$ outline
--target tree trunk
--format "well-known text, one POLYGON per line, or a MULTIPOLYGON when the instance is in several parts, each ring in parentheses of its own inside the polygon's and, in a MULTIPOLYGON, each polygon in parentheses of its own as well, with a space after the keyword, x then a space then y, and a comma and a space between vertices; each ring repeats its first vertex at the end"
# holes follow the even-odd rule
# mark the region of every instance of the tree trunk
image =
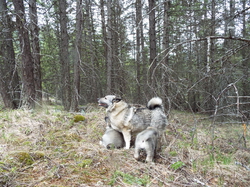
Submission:
POLYGON ((83 20, 82 5, 82 0, 78 0, 80 1, 77 1, 76 14, 76 31, 75 50, 75 54, 74 73, 73 89, 72 96, 71 111, 78 111, 79 101, 80 82, 80 71, 81 55, 82 33, 82 24, 83 20))
MULTIPOLYGON (((249 71, 250 67, 250 61, 248 55, 249 57, 249 49, 245 48, 242 51, 242 60, 243 72, 244 78, 242 81, 242 95, 245 96, 249 96, 250 94, 250 88, 249 81, 250 75, 249 71)), ((246 28, 246 23, 247 25, 246 18, 246 13, 243 13, 242 20, 243 29, 242 30, 242 37, 244 38, 248 38, 249 35, 247 35, 246 28)), ((244 115, 250 115, 248 114, 249 106, 247 105, 242 105, 241 107, 241 111, 246 111, 244 115)), ((246 8, 246 0, 242 0, 242 9, 245 10, 246 8)), ((249 102, 249 99, 245 98, 244 98, 240 101, 243 102, 249 102)))
POLYGON ((59 0, 59 4, 60 28, 60 52, 59 57, 60 55, 61 69, 61 91, 62 101, 64 108, 64 109, 68 111, 70 109, 71 99, 71 93, 70 78, 70 74, 69 55, 68 49, 69 47, 69 37, 67 29, 67 25, 68 21, 66 9, 67 9, 67 1, 65 0, 59 0))
MULTIPOLYGON (((151 87, 154 89, 156 85, 155 82, 155 78, 153 76, 153 72, 155 69, 157 62, 157 58, 156 60, 157 55, 156 50, 156 38, 155 21, 156 23, 155 16, 155 0, 148 0, 149 4, 149 39, 150 57, 149 62, 151 67, 150 68, 150 79, 151 87)), ((153 95, 153 93, 150 94, 153 95)))
POLYGON ((36 0, 29 0, 29 7, 30 21, 31 41, 31 45, 34 62, 34 76, 36 95, 36 100, 37 102, 41 102, 42 98, 42 87, 41 72, 40 53, 39 34, 38 20, 37 11, 36 0))
POLYGON ((107 37, 106 26, 105 13, 104 6, 105 8, 104 4, 104 0, 100 0, 101 14, 102 31, 103 42, 102 43, 104 49, 105 63, 106 65, 107 63, 107 37))
MULTIPOLYGON (((170 8, 170 0, 166 0, 164 3, 164 25, 163 42, 163 52, 164 50, 163 57, 163 61, 166 67, 170 66, 169 65, 169 59, 168 54, 170 39, 170 14, 169 16, 170 8)), ((163 81, 164 91, 164 95, 166 96, 170 95, 168 93, 168 84, 169 80, 168 75, 168 73, 165 69, 164 78, 163 76, 164 83, 163 81)))
POLYGON ((137 96, 136 100, 139 101, 140 101, 141 96, 142 76, 142 56, 142 39, 141 32, 143 24, 142 13, 142 5, 141 0, 136 0, 136 63, 137 81, 137 91, 136 96, 137 96))
POLYGON ((108 0, 110 1, 107 1, 107 14, 108 12, 107 21, 107 57, 106 55, 107 63, 107 94, 110 94, 112 89, 112 83, 111 85, 112 75, 112 43, 112 12, 111 13, 112 0, 108 0))
MULTIPOLYGON (((208 31, 209 36, 207 37, 206 46, 206 51, 204 59, 206 63, 206 73, 207 75, 211 74, 211 66, 214 59, 215 46, 215 42, 214 41, 210 36, 214 36, 215 35, 216 21, 215 15, 216 13, 215 4, 215 0, 212 0, 211 3, 211 18, 210 22, 211 26, 209 32, 208 31)), ((212 112, 214 109, 214 97, 213 97, 215 92, 213 80, 212 78, 208 78, 205 84, 204 83, 205 90, 205 94, 204 98, 208 98, 205 101, 205 110, 212 112)))
POLYGON ((2 97, 5 107, 13 109, 18 108, 20 99, 20 94, 19 79, 16 66, 14 49, 13 44, 12 29, 11 22, 12 24, 11 19, 8 14, 8 12, 6 0, 2 0, 1 2, 0 0, 0 17, 1 21, 0 30, 3 31, 0 36, 0 46, 1 50, 0 61, 0 93, 2 97))
POLYGON ((21 55, 22 62, 21 66, 22 74, 22 80, 23 86, 22 93, 21 98, 22 96, 22 107, 34 108, 35 106, 35 94, 34 71, 34 59, 33 61, 30 45, 29 33, 26 27, 25 9, 24 7, 23 0, 13 0, 13 2, 16 14, 16 23, 18 30, 19 34, 19 38, 21 55))

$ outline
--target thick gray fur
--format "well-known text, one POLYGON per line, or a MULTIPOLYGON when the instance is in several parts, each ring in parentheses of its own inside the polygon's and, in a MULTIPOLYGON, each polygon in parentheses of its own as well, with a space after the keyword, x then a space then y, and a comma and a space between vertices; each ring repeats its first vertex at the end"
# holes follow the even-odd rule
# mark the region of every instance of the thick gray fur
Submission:
POLYGON ((158 133, 157 129, 150 127, 145 130, 141 132, 137 135, 135 143, 135 147, 134 158, 138 160, 140 157, 140 150, 143 149, 145 150, 147 155, 146 160, 146 162, 152 162, 154 158, 156 152, 157 146, 158 137, 158 133))
POLYGON ((106 148, 108 149, 115 148, 119 149, 124 147, 125 144, 124 139, 122 133, 119 132, 115 130, 108 126, 107 125, 106 130, 103 136, 102 135, 102 140, 100 141, 100 145, 102 145, 106 148))

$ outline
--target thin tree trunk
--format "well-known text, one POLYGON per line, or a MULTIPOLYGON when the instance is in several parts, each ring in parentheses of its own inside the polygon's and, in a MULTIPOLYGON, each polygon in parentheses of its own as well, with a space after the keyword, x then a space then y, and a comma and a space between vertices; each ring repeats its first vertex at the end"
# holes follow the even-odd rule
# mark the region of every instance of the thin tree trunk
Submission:
POLYGON ((22 73, 22 80, 23 84, 22 95, 22 107, 34 108, 35 106, 35 94, 34 71, 34 59, 33 61, 30 45, 29 33, 26 27, 25 10, 23 2, 23 0, 13 0, 13 2, 16 14, 16 22, 19 34, 20 47, 22 63, 21 65, 22 73))
POLYGON ((136 100, 139 101, 140 101, 141 95, 142 77, 141 71, 142 65, 142 39, 141 32, 143 20, 142 19, 142 5, 141 0, 136 0, 136 60, 137 84, 137 91, 136 96, 137 96, 136 100))
MULTIPOLYGON (((250 61, 248 57, 249 52, 247 48, 244 48, 242 51, 242 59, 243 72, 244 78, 242 82, 242 88, 243 96, 249 96, 250 94, 250 90, 249 79, 250 75, 249 71, 250 67, 250 61)), ((242 36, 243 38, 247 38, 248 36, 246 30, 246 23, 247 25, 246 18, 246 13, 243 13, 242 18, 242 26, 243 24, 242 32, 242 36)), ((246 0, 242 0, 242 9, 245 10, 246 8, 246 0)), ((242 111, 247 111, 249 110, 248 107, 243 105, 241 108, 242 111)), ((244 98, 240 101, 243 102, 247 102, 250 101, 245 98, 244 98)))
MULTIPOLYGON (((168 52, 169 46, 170 40, 169 42, 170 35, 169 37, 170 31, 170 23, 169 19, 170 17, 169 13, 170 7, 170 0, 166 0, 164 3, 164 25, 163 42, 163 49, 164 53, 163 59, 164 57, 163 61, 166 67, 167 66, 169 65, 169 61, 168 52)), ((163 77, 164 83, 163 82, 164 88, 164 95, 168 96, 168 85, 167 87, 169 80, 168 75, 166 71, 165 70, 164 79, 163 77)))
MULTIPOLYGON (((218 107, 218 101, 217 99, 215 104, 215 102, 213 97, 212 97, 214 93, 212 79, 211 79, 208 84, 208 93, 210 94, 209 99, 208 105, 208 109, 214 109, 214 120, 211 126, 211 154, 213 159, 214 157, 214 146, 215 134, 214 136, 215 130, 215 123, 214 123, 216 118, 218 107)), ((210 50, 211 51, 207 54, 208 56, 207 65, 209 62, 209 66, 214 58, 214 49, 215 47, 214 42, 209 36, 208 38, 208 50, 210 50)), ((212 0, 211 11, 211 22, 212 24, 211 31, 210 35, 213 36, 215 35, 215 22, 216 24, 215 15, 215 11, 216 13, 215 6, 215 0, 212 0)), ((206 73, 210 73, 210 66, 209 69, 207 69, 208 72, 206 73)))
POLYGON ((71 111, 78 111, 79 101, 80 82, 80 70, 81 56, 82 32, 83 13, 82 12, 82 0, 78 0, 80 1, 77 1, 76 14, 76 32, 75 49, 75 53, 76 57, 75 58, 74 69, 74 73, 73 90, 72 94, 73 92, 71 107, 71 111))
POLYGON ((42 89, 41 72, 40 53, 39 34, 38 20, 37 11, 36 0, 29 0, 29 10, 30 18, 31 24, 30 22, 31 38, 31 45, 33 54, 34 64, 34 78, 36 94, 36 101, 39 102, 42 100, 42 89))
POLYGON ((153 76, 153 72, 155 69, 157 62, 156 55, 157 57, 156 48, 156 38, 155 21, 155 0, 148 0, 149 4, 149 39, 150 57, 149 62, 151 66, 150 69, 150 82, 153 89, 155 88, 155 78, 153 76))
POLYGON ((61 85, 62 101, 64 108, 64 109, 68 111, 70 109, 71 99, 71 93, 70 78, 70 74, 69 55, 68 49, 69 47, 69 37, 67 29, 67 25, 68 21, 66 9, 67 9, 67 1, 65 0, 59 0, 59 4, 60 28, 60 55, 59 53, 61 64, 61 76, 62 74, 61 81, 61 85))
POLYGON ((108 14, 107 19, 107 58, 106 56, 107 62, 107 93, 110 94, 112 89, 112 83, 111 85, 112 75, 112 16, 111 18, 112 14, 111 9, 112 4, 112 0, 108 0, 110 1, 107 1, 107 10, 108 14))
POLYGON ((108 48, 107 43, 107 37, 106 26, 105 15, 104 4, 104 0, 100 0, 101 14, 102 31, 103 42, 102 43, 104 51, 105 63, 106 65, 107 63, 107 46, 108 48))

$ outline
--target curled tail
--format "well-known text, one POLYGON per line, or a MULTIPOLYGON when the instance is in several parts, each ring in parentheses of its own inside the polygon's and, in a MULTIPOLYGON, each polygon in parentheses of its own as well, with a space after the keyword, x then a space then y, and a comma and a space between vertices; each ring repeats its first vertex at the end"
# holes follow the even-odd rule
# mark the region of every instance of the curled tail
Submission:
POLYGON ((162 100, 162 99, 158 97, 154 97, 148 102, 147 107, 151 110, 152 110, 158 107, 161 107, 159 108, 163 109, 162 100))

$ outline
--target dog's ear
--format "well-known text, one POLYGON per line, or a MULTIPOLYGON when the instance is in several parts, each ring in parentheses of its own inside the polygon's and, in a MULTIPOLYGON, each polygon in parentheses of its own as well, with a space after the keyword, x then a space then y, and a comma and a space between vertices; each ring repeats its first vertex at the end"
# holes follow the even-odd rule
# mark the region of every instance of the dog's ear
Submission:
POLYGON ((112 101, 112 103, 116 103, 122 100, 121 98, 116 96, 112 101))

